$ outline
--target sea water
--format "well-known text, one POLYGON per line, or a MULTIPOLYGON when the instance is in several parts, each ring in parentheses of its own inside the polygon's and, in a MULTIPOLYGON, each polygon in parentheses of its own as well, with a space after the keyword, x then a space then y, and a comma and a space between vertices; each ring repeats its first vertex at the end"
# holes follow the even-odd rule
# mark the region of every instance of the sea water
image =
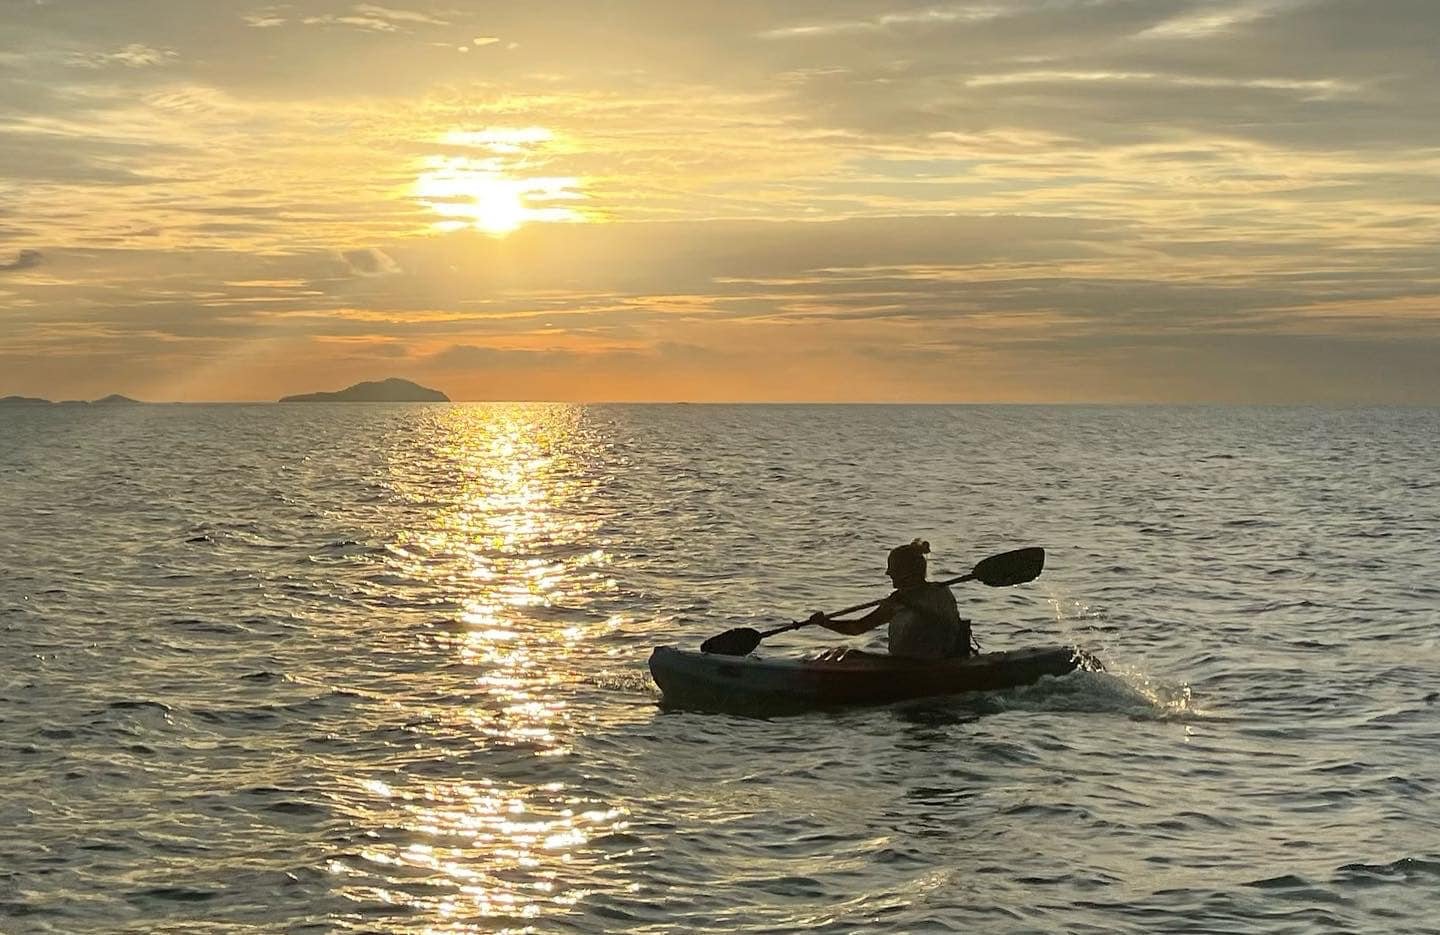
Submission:
MULTIPOLYGON (((1440 411, 1420 409, 792 406, 323 405, 4 408, 0 425, 0 932, 374 932, 1231 932, 1440 932, 1440 411), (984 555, 1033 544, 1049 550, 1044 575, 1014 590, 959 585, 956 596, 987 651, 1064 642, 1097 652, 1107 668, 993 694, 765 720, 662 710, 644 664, 655 644, 690 646, 733 625, 765 626, 884 595, 885 551, 918 536, 932 542, 932 575, 960 575, 984 555)), ((832 633, 777 636, 761 652, 793 654, 847 642, 832 633)))

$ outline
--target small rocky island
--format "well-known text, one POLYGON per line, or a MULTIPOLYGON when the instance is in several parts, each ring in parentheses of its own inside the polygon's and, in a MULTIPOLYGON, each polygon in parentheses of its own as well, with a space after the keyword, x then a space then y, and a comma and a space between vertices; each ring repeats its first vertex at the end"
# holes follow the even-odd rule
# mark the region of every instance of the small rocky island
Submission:
POLYGON ((66 400, 56 403, 44 398, 13 395, 0 397, 0 405, 67 405, 71 406, 82 405, 140 405, 141 401, 118 394, 111 394, 105 397, 93 401, 77 400, 66 400))
POLYGON ((440 392, 397 377, 380 381, 362 382, 336 392, 321 392, 293 395, 283 397, 278 401, 283 403, 294 402, 450 402, 449 398, 440 392))

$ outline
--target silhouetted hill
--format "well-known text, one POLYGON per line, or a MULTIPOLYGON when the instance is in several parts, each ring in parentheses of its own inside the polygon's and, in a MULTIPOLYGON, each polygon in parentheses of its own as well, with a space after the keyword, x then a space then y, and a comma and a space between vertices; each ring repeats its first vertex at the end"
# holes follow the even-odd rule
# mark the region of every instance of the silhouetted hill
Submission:
POLYGON ((65 400, 55 403, 47 399, 12 395, 0 398, 0 405, 66 405, 70 406, 85 405, 143 405, 142 401, 118 394, 111 394, 102 398, 92 401, 80 400, 65 400))
POLYGON ((358 383, 338 392, 320 392, 282 397, 279 401, 283 402, 450 402, 449 398, 441 392, 398 378, 390 378, 382 381, 358 383))

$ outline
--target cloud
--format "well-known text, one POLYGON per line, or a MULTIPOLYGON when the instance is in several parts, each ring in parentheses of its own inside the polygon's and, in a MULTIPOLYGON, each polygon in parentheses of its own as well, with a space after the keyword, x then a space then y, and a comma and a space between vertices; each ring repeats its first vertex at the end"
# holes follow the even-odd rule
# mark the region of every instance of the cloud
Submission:
POLYGON ((973 23, 977 23, 1012 15, 1017 11, 998 3, 956 3, 943 6, 933 6, 910 11, 891 12, 864 19, 838 20, 774 28, 761 31, 760 38, 769 40, 818 38, 848 33, 868 33, 894 28, 973 23))
POLYGON ((0 261, 0 272, 24 270, 38 266, 42 262, 43 257, 40 251, 32 249, 23 249, 18 252, 13 260, 6 262, 0 261))
POLYGON ((399 33, 411 26, 446 26, 450 21, 438 14, 412 9, 402 9, 367 3, 358 3, 342 7, 338 12, 319 13, 292 19, 288 5, 274 5, 261 8, 242 15, 242 22, 255 29, 276 29, 292 22, 305 25, 348 26, 364 31, 387 33, 399 33))
POLYGON ((284 25, 289 21, 274 8, 269 8, 246 14, 241 18, 250 27, 260 29, 276 28, 284 25))
MULTIPOLYGON (((977 374, 999 361, 1057 394, 1165 384, 1166 371, 1223 374, 1224 351, 1257 367, 1268 354, 1298 387, 1306 346, 1363 347, 1378 371, 1397 345, 1434 349, 1440 272, 1433 236, 1440 222, 1439 5, 1413 0, 1378 5, 1270 0, 837 0, 830 4, 633 2, 624 17, 596 17, 588 3, 466 5, 443 0, 204 3, 69 0, 17 6, 0 39, 0 192, 6 271, 35 265, 14 247, 42 244, 50 273, 6 278, 7 352, 34 346, 37 369, 51 355, 130 356, 136 369, 193 368, 277 342, 315 357, 399 347, 424 360, 459 346, 477 368, 576 370, 637 381, 682 360, 695 380, 743 373, 757 394, 772 378, 744 363, 791 344, 862 389, 891 379, 856 364, 891 346, 922 370, 963 350, 977 374), (580 224, 535 223, 515 206, 535 208, 545 180, 565 179, 580 224), (489 213, 532 221, 494 239, 466 229, 489 213), (447 189, 422 199, 422 179, 438 165, 453 168, 447 189)), ((961 397, 974 387, 937 369, 926 392, 961 397)))
POLYGON ((614 366, 620 364, 631 366, 655 365, 662 361, 676 365, 697 364, 713 365, 736 361, 741 355, 723 349, 697 344, 660 339, 654 342, 604 346, 593 349, 581 349, 549 346, 531 347, 480 346, 468 344, 450 345, 426 357, 425 363, 437 368, 452 370, 521 370, 543 368, 589 368, 614 366))
POLYGON ((1252 0, 1252 2, 1189 10, 1177 16, 1150 27, 1137 34, 1138 39, 1204 39, 1231 32, 1238 27, 1258 21, 1290 7, 1296 6, 1305 0, 1252 0))
POLYGON ((1376 244, 1360 258, 1341 241, 1332 250, 1304 244, 1149 237, 1147 252, 1134 249, 1141 232, 1126 223, 1002 217, 866 218, 826 222, 725 222, 606 225, 533 225, 501 241, 477 234, 388 243, 379 247, 259 257, 247 254, 118 250, 77 254, 65 265, 71 281, 51 285, 25 284, 27 297, 81 319, 122 321, 177 336, 242 336, 275 328, 315 335, 382 335, 397 340, 554 348, 569 338, 577 350, 671 341, 702 347, 715 336, 731 341, 751 328, 888 325, 901 334, 928 329, 968 330, 993 347, 1025 337, 1024 329, 1043 325, 1053 337, 1088 335, 1118 343, 1144 334, 1202 331, 1373 333, 1380 319, 1417 338, 1426 335, 1425 303, 1439 292, 1440 273, 1416 277, 1430 259, 1423 244, 1401 245, 1427 228, 1391 228, 1388 249, 1376 244))
POLYGON ((436 15, 432 15, 421 11, 396 9, 373 4, 357 4, 354 9, 359 13, 378 17, 397 22, 418 23, 432 25, 447 25, 449 21, 436 15))
POLYGON ((573 360, 576 356, 575 352, 552 349, 537 350, 466 345, 452 345, 430 356, 429 363, 444 369, 507 369, 561 365, 573 360))
POLYGON ((97 69, 113 65, 118 65, 128 68, 144 68, 168 64, 178 57, 178 53, 172 49, 158 49, 136 42, 117 50, 109 52, 76 53, 68 58, 69 63, 79 67, 97 69))
POLYGON ((418 25, 441 26, 449 25, 447 20, 418 11, 394 9, 373 4, 354 4, 347 13, 314 15, 301 18, 299 22, 308 25, 342 25, 370 31, 391 33, 404 31, 409 27, 418 25))
POLYGON ((1019 71, 975 76, 966 82, 968 87, 1015 84, 1050 85, 1091 82, 1102 83, 1137 83, 1155 86, 1172 85, 1187 87, 1225 89, 1253 89, 1297 92, 1311 99, 1360 91, 1359 87, 1353 84, 1332 79, 1303 80, 1299 79, 1255 77, 1228 78, 1152 72, 1070 71, 1019 71))
POLYGON ((342 251, 341 257, 352 274, 363 277, 370 277, 392 275, 401 272, 397 263, 383 251, 373 248, 366 248, 342 251))

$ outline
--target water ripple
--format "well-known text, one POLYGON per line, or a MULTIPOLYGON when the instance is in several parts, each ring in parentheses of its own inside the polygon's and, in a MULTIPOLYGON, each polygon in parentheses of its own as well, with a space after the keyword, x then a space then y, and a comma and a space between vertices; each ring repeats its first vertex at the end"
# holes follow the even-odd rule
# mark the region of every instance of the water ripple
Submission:
MULTIPOLYGON (((0 592, 0 751, 9 781, 0 802, 0 932, 103 932, 862 931, 1301 932, 1431 930, 1440 836, 1434 534, 1440 514, 1429 480, 1440 419, 1433 410, 899 407, 374 406, 158 408, 0 411, 0 553, 8 557, 0 592), (662 711, 642 665, 650 647, 869 599, 881 593, 884 548, 918 535, 931 539, 944 572, 1018 543, 1048 546, 1047 573, 1027 589, 958 591, 987 650, 1061 641, 1098 652, 1106 671, 1074 673, 1013 691, 770 720, 662 711)), ((797 632, 768 651, 813 651, 828 640, 797 632)))

